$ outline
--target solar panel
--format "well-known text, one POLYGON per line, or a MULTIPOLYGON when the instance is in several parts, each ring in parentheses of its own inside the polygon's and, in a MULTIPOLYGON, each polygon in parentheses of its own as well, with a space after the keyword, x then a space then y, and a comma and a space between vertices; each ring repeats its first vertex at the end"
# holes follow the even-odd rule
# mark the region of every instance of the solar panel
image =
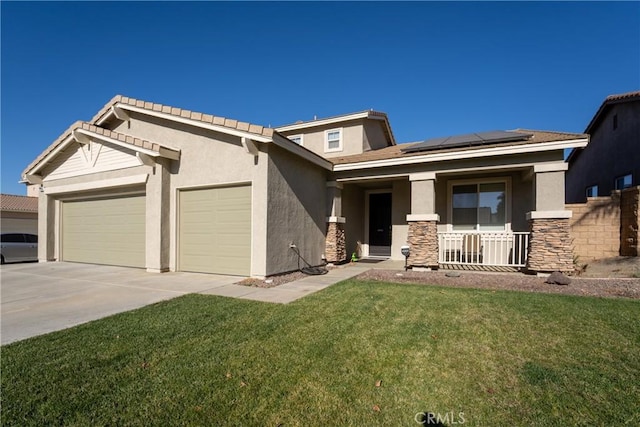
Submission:
POLYGON ((534 134, 519 132, 495 130, 490 131, 430 139, 401 149, 402 152, 407 153, 426 151, 432 151, 442 149, 489 144, 512 142, 526 140, 530 138, 534 134))

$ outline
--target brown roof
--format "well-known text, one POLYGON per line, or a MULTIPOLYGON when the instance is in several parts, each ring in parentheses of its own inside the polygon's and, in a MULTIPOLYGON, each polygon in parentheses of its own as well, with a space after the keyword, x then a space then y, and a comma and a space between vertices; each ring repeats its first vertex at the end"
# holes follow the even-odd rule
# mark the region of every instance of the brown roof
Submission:
POLYGON ((151 111, 169 114, 178 117, 199 121, 203 123, 216 125, 247 132, 266 137, 272 137, 274 130, 271 128, 239 121, 236 120, 188 110, 156 103, 136 99, 120 95, 116 95, 94 116, 91 122, 97 124, 101 118, 107 115, 113 105, 119 103, 133 106, 151 111))
POLYGON ((22 173, 25 174, 45 158, 53 151, 76 129, 83 129, 124 143, 150 150, 159 151, 161 148, 175 152, 175 149, 152 142, 99 127, 92 124, 80 121, 77 121, 72 125, 33 161, 22 173))
POLYGON ((604 112, 610 105, 625 102, 635 101, 640 100, 640 91, 634 91, 620 94, 615 94, 607 96, 599 108, 586 128, 584 133, 591 133, 592 128, 595 127, 597 123, 602 116, 604 112))
POLYGON ((532 139, 507 143, 489 144, 478 146, 447 148, 436 150, 418 152, 404 153, 401 150, 417 143, 402 144, 386 147, 382 149, 368 151, 361 154, 333 158, 329 159, 335 164, 357 163, 378 160, 406 158, 416 156, 439 153, 462 151, 470 151, 501 146, 515 146, 540 143, 571 140, 575 139, 588 138, 588 135, 584 134, 569 133, 549 131, 542 131, 523 129, 514 130, 533 134, 532 139))
POLYGON ((25 196, 4 194, 0 194, 0 208, 2 211, 23 212, 38 212, 38 197, 29 197, 25 196))

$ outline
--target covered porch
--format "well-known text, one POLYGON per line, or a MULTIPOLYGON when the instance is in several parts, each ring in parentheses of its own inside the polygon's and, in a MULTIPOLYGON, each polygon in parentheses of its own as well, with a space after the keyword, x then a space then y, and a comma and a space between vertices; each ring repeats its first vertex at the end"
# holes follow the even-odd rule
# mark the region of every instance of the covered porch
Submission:
POLYGON ((409 246, 408 266, 415 269, 455 268, 496 270, 496 268, 523 269, 534 271, 572 270, 572 262, 569 233, 569 220, 571 213, 564 210, 564 173, 567 164, 555 159, 541 164, 512 165, 440 169, 426 172, 414 167, 407 171, 382 176, 363 173, 359 176, 337 175, 336 180, 328 183, 328 207, 327 262, 338 262, 351 259, 353 253, 359 258, 387 258, 393 260, 404 260, 401 247, 409 246), (343 242, 342 257, 328 249, 339 246, 343 242))

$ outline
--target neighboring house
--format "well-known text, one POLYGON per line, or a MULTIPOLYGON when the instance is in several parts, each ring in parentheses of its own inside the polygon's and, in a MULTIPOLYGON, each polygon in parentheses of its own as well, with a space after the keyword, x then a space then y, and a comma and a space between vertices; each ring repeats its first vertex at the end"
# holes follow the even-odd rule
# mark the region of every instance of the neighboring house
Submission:
POLYGON ((16 195, 0 194, 0 229, 2 233, 19 233, 38 234, 38 198, 16 195))
POLYGON ((612 191, 640 185, 640 91, 608 96, 604 101, 585 130, 590 136, 590 142, 587 147, 575 148, 568 158, 569 168, 566 178, 566 193, 568 203, 584 202, 587 197, 609 196, 612 191))
POLYGON ((565 210, 563 150, 587 146, 588 135, 524 130, 476 134, 397 146, 386 114, 369 111, 292 124, 274 129, 116 95, 89 123, 76 122, 24 170, 23 181, 41 185, 39 255, 41 261, 59 260, 143 267, 150 271, 187 271, 256 276, 267 276, 297 269, 300 263, 297 252, 310 264, 345 261, 359 247, 363 255, 403 259, 400 246, 410 245, 409 264, 414 267, 437 267, 445 263, 523 266, 533 271, 572 270, 568 220, 572 213, 565 210))

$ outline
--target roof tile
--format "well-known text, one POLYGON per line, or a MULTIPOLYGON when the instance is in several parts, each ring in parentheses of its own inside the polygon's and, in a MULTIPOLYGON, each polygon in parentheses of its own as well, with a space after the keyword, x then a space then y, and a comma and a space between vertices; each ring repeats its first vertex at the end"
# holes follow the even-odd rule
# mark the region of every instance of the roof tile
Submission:
POLYGON ((0 194, 0 210, 4 211, 21 212, 38 212, 38 197, 31 197, 18 195, 0 194))

